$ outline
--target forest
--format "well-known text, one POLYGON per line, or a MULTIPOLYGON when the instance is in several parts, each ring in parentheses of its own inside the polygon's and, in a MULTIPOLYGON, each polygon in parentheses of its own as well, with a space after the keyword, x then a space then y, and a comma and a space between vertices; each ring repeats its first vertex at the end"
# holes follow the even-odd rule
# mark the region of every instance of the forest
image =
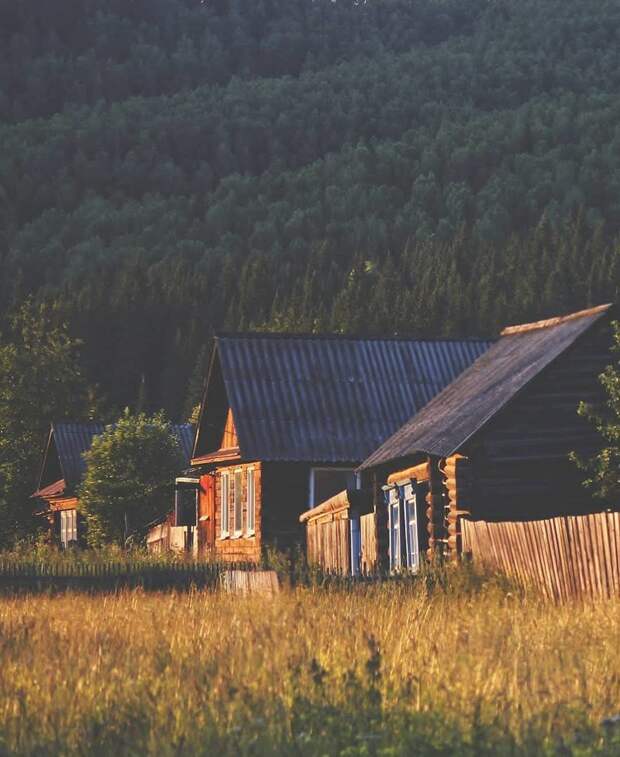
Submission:
POLYGON ((211 336, 218 331, 258 329, 372 334, 493 335, 505 322, 531 319, 619 298, 620 271, 620 4, 612 0, 89 0, 0 1, 0 340, 12 341, 11 318, 27 300, 40 305, 50 328, 63 324, 79 343, 79 370, 98 395, 97 405, 112 414, 127 406, 149 411, 164 408, 173 419, 186 419, 200 393, 211 336))

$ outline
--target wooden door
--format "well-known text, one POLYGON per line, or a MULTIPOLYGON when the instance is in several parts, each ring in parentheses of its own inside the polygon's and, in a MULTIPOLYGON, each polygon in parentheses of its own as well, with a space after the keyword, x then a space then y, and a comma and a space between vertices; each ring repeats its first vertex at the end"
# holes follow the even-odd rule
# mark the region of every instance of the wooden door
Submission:
POLYGON ((215 543, 215 474, 208 474, 200 477, 198 530, 199 532, 199 548, 201 551, 214 549, 215 543))

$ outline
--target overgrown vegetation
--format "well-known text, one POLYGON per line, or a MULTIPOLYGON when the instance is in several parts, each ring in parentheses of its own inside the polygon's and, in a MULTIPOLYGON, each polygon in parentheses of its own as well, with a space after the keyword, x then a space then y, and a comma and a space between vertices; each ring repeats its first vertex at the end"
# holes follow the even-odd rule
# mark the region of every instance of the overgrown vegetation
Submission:
POLYGON ((620 736, 613 721, 620 698, 620 620, 615 603, 557 608, 541 604, 536 598, 514 594, 491 582, 465 593, 418 582, 327 591, 300 589, 271 597, 237 597, 211 593, 159 594, 123 593, 103 598, 76 597, 0 599, 0 622, 4 654, 0 677, 0 737, 4 751, 26 755, 50 753, 62 755, 212 754, 231 755, 472 755, 614 755, 620 747, 620 736))

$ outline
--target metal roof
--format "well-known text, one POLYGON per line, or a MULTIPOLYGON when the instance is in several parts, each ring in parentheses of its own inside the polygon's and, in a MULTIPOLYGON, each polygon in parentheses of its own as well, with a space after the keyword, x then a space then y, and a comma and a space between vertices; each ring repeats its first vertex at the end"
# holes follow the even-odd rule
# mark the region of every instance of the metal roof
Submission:
POLYGON ((492 343, 481 340, 427 340, 392 338, 366 339, 328 336, 254 334, 216 337, 216 349, 228 400, 233 412, 241 453, 245 459, 323 462, 359 462, 483 353, 492 343))
POLYGON ((430 402, 420 413, 413 417, 368 457, 360 467, 364 469, 421 452, 444 457, 453 454, 480 429, 536 376, 567 349, 596 322, 607 313, 611 305, 602 306, 562 317, 505 329, 500 340, 430 402))
POLYGON ((83 454, 90 448, 94 436, 103 433, 105 427, 103 423, 92 422, 94 423, 52 423, 50 442, 55 445, 64 479, 68 488, 75 486, 81 479, 85 471, 85 465, 83 454))
POLYGON ((184 424, 173 424, 172 427, 173 432, 177 438, 180 447, 183 454, 184 461, 184 465, 187 465, 191 459, 194 440, 194 429, 192 425, 188 423, 184 424))
MULTIPOLYGON (((94 422, 90 423, 52 423, 47 453, 51 444, 55 444, 64 480, 68 489, 78 484, 85 471, 84 453, 90 449, 94 436, 102 434, 106 427, 103 423, 94 422)), ((190 461, 193 442, 193 430, 191 424, 181 424, 171 426, 180 446, 186 463, 190 461)))

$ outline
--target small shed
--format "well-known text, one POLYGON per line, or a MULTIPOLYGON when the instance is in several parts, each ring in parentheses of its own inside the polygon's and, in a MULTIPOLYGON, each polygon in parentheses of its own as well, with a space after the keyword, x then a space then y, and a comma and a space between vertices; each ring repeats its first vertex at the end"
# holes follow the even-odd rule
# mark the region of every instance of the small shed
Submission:
POLYGON ((306 526, 307 557, 310 564, 319 567, 325 572, 346 575, 368 575, 375 572, 377 565, 376 532, 376 517, 372 507, 371 491, 346 489, 331 497, 315 507, 303 513, 298 520, 306 526))
POLYGON ((612 305, 603 306, 541 321, 504 328, 500 339, 425 407, 375 451, 361 466, 363 481, 374 488, 376 504, 384 500, 384 523, 379 525, 380 556, 395 570, 417 566, 415 555, 427 547, 429 555, 439 553, 455 556, 461 551, 461 518, 488 521, 526 521, 596 512, 602 505, 593 501, 581 485, 581 474, 569 457, 571 452, 588 457, 600 447, 601 439, 589 423, 576 412, 581 401, 599 405, 606 400, 598 378, 610 361, 612 305))

